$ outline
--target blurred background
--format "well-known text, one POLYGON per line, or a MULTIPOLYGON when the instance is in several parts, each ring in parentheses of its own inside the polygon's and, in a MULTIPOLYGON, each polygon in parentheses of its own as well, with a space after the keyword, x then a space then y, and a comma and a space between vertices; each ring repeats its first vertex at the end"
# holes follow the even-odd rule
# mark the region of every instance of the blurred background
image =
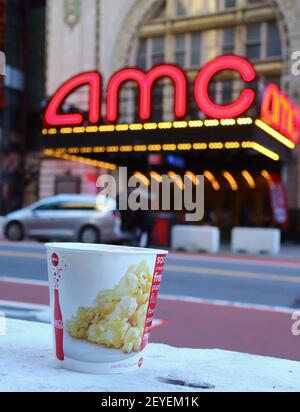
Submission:
MULTIPOLYGON (((300 305, 300 265, 298 243, 300 239, 300 159, 298 146, 288 147, 274 139, 254 123, 260 116, 260 106, 265 87, 271 83, 276 84, 295 105, 299 105, 300 77, 292 73, 292 54, 300 49, 300 1, 293 0, 0 0, 0 50, 6 53, 6 76, 1 79, 0 100, 0 212, 2 216, 57 195, 96 195, 96 177, 105 173, 116 175, 118 166, 128 166, 129 175, 137 174, 144 183, 165 174, 189 175, 193 179, 198 175, 205 175, 205 217, 198 225, 212 226, 220 229, 222 245, 221 255, 209 255, 174 253, 169 257, 154 336, 155 340, 182 346, 223 348, 300 360, 297 337, 293 336, 291 315, 300 305), (121 89, 119 99, 119 118, 112 130, 103 118, 98 130, 89 128, 88 117, 90 89, 84 85, 65 100, 60 110, 61 114, 81 113, 85 120, 81 128, 47 128, 44 122, 44 112, 51 98, 62 84, 82 72, 97 71, 102 75, 102 114, 106 112, 105 98, 108 83, 113 74, 126 67, 137 67, 145 71, 163 63, 172 63, 184 69, 189 83, 187 116, 182 123, 177 123, 174 113, 174 88, 170 80, 165 78, 155 84, 152 96, 152 114, 147 127, 140 123, 137 84, 128 81, 121 89), (201 67, 216 57, 227 54, 236 54, 247 58, 254 66, 258 77, 250 84, 256 93, 256 100, 247 113, 228 122, 206 118, 196 104, 193 92, 195 79, 201 67), (284 243, 280 256, 269 258, 265 256, 237 256, 230 251, 229 244, 233 227, 270 228, 280 229, 284 243), (196 130, 191 122, 203 121, 203 126, 196 130)), ((47 306, 46 275, 43 246, 36 243, 13 244, 3 241, 0 245, 1 306, 9 316, 42 319, 47 306)), ((172 225, 185 224, 182 212, 163 213, 161 209, 151 219, 148 242, 153 246, 170 247, 172 225)), ((245 86, 238 75, 230 70, 216 75, 210 86, 210 97, 219 104, 228 104, 237 98, 245 86)), ((64 210, 70 209, 69 198, 64 198, 49 207, 41 203, 43 211, 64 210)), ((88 207, 76 199, 77 208, 85 211, 88 207)), ((140 222, 147 217, 139 215, 140 222)))
MULTIPOLYGON (((159 151, 132 153, 109 153, 87 156, 86 162, 79 163, 43 156, 42 118, 46 104, 61 84, 79 73, 94 70, 101 72, 104 98, 108 81, 116 71, 128 66, 135 66, 147 70, 165 62, 177 64, 186 71, 190 86, 187 121, 205 117, 199 110, 193 96, 193 83, 200 67, 221 54, 236 54, 247 57, 255 66, 258 76, 252 86, 257 92, 257 102, 246 115, 254 118, 259 116, 261 94, 268 83, 276 83, 296 104, 299 98, 300 80, 291 73, 291 56, 298 46, 296 15, 300 13, 297 0, 287 2, 260 0, 226 0, 114 1, 73 0, 57 1, 1 1, 1 47, 7 54, 7 72, 1 92, 1 213, 5 214, 41 199, 60 193, 93 193, 93 182, 102 170, 87 163, 90 158, 106 159, 119 165, 126 165, 132 173, 138 171, 149 177, 150 172, 167 173, 171 170, 183 176, 188 169, 197 174, 206 173, 206 220, 219 226, 226 239, 233 226, 268 226, 272 224, 272 208, 269 190, 269 173, 276 175, 287 192, 290 227, 286 230, 289 240, 299 239, 299 162, 298 149, 286 155, 282 147, 277 152, 281 160, 277 162, 262 154, 248 150, 195 150, 159 151), (222 171, 228 171, 233 179, 229 183, 222 171), (232 190, 232 182, 237 182, 238 190, 232 190), (246 180, 240 172, 248 172, 246 180), (213 187, 212 178, 217 182, 213 187)), ((173 103, 174 88, 169 80, 163 79, 154 86, 151 122, 168 122, 174 120, 173 103)), ((229 103, 239 95, 244 85, 234 72, 225 72, 217 76, 210 86, 211 97, 219 104, 229 103)), ((119 124, 135 124, 139 112, 136 85, 128 81, 121 90, 119 124)), ((82 87, 64 102, 63 112, 88 112, 89 87, 82 87)), ((165 129, 148 141, 175 144, 180 131, 182 144, 196 142, 194 130, 173 130, 170 137, 165 129)), ((224 128, 216 127, 214 139, 234 142, 243 137, 243 127, 224 128)), ((138 132, 126 138, 114 136, 115 147, 122 141, 126 143, 145 142, 138 132)), ((89 148, 102 145, 100 136, 95 144, 89 144, 89 148)), ((69 148, 76 146, 78 139, 72 138, 69 148)), ((56 146, 61 148, 61 137, 56 139, 56 146)), ((200 135, 203 142, 206 131, 200 135)))

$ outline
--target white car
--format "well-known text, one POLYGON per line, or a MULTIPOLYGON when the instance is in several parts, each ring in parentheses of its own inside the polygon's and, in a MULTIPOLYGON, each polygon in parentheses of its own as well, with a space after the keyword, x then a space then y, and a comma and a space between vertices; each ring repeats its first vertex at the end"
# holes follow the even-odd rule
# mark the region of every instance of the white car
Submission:
POLYGON ((116 203, 113 199, 102 196, 68 195, 59 195, 38 202, 30 206, 7 215, 4 222, 4 233, 6 238, 11 241, 20 241, 26 238, 33 238, 41 240, 52 240, 77 241, 85 243, 117 243, 123 241, 124 235, 121 230, 121 221, 120 214, 116 209, 116 203))

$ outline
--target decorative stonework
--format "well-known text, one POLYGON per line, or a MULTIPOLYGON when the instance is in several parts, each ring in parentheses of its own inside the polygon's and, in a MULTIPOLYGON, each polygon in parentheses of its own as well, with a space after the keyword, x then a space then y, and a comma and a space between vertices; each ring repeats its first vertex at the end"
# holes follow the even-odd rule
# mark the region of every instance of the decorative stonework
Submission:
POLYGON ((126 18, 125 18, 121 29, 118 35, 113 55, 113 59, 112 63, 113 71, 116 71, 122 67, 126 66, 128 62, 127 61, 130 54, 130 49, 133 43, 133 40, 140 27, 143 23, 151 11, 157 4, 161 3, 161 0, 136 0, 134 4, 128 13, 126 18))
POLYGON ((81 0, 64 0, 64 23, 72 29, 80 22, 81 14, 81 0))

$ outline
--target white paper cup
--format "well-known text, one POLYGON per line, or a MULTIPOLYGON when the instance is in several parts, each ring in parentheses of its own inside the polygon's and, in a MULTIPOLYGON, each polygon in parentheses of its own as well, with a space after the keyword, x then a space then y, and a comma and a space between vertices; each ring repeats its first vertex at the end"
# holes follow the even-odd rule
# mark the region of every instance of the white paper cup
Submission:
POLYGON ((168 252, 158 250, 105 245, 96 245, 69 243, 52 243, 46 245, 47 249, 52 326, 56 359, 61 366, 67 369, 87 373, 111 374, 124 372, 141 367, 143 362, 142 353, 148 342, 165 260, 168 252))

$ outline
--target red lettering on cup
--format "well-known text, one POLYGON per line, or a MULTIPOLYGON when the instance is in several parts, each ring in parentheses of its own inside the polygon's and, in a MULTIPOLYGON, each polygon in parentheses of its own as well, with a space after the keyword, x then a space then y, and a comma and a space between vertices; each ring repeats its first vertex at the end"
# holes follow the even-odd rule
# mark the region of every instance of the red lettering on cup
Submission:
POLYGON ((154 312, 156 307, 158 296, 159 288, 161 283, 162 277, 165 261, 167 255, 163 255, 159 254, 161 255, 157 255, 151 289, 145 324, 144 333, 141 344, 141 351, 146 347, 148 343, 152 325, 154 316, 154 312))

